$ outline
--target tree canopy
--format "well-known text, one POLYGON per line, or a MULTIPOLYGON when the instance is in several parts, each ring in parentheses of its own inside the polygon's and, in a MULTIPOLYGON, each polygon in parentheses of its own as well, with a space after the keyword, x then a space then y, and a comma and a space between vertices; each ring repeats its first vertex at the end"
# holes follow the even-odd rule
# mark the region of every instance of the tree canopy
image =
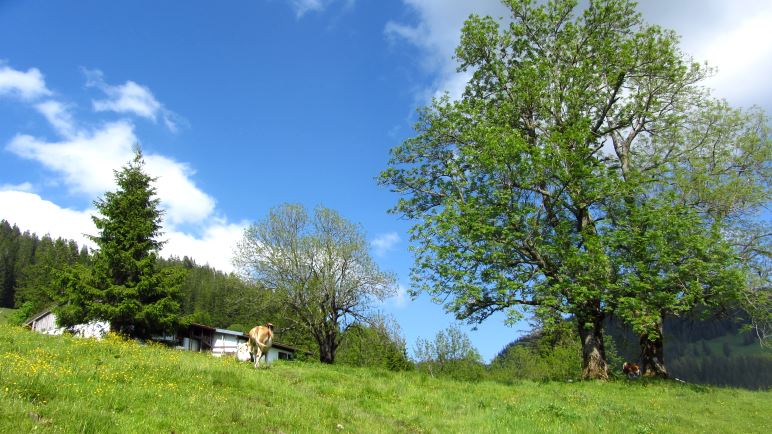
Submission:
MULTIPOLYGON (((415 135, 392 150, 391 161, 379 179, 402 196, 392 211, 416 220, 410 235, 415 244, 414 289, 430 293, 459 318, 481 322, 495 312, 506 311, 511 321, 520 318, 526 306, 546 321, 568 315, 575 317, 582 346, 585 379, 607 377, 602 325, 606 314, 621 312, 647 336, 658 324, 639 320, 646 309, 654 316, 684 310, 704 301, 706 295, 736 289, 737 273, 722 276, 718 270, 733 269, 732 250, 726 243, 725 219, 701 209, 720 207, 722 197, 736 191, 742 170, 730 163, 745 158, 762 180, 769 168, 769 140, 764 117, 745 114, 712 99, 700 83, 712 71, 682 54, 675 33, 644 22, 631 1, 592 1, 581 11, 574 0, 563 0, 537 6, 526 0, 510 0, 511 21, 504 24, 490 17, 471 16, 464 25, 456 54, 461 70, 473 74, 461 99, 438 98, 420 112, 415 135), (712 176, 711 148, 728 152, 724 176, 712 176), (742 157, 744 150, 753 151, 754 158, 742 157), (646 291, 630 290, 633 281, 646 291)), ((765 185, 757 183, 740 195, 747 198, 769 195, 765 185)))

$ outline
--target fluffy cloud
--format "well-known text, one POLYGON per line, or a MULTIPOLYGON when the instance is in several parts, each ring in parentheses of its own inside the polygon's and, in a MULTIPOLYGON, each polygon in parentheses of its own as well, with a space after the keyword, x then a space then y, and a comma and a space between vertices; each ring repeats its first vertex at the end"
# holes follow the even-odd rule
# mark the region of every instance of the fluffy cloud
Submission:
POLYGON ((767 0, 746 0, 741 4, 717 0, 678 2, 663 0, 651 0, 640 4, 640 8, 648 21, 674 30, 682 35, 682 47, 686 53, 717 68, 717 74, 707 81, 706 85, 714 89, 718 96, 729 99, 732 103, 745 105, 762 104, 768 112, 772 109, 772 81, 769 77, 769 72, 772 68, 772 21, 772 4, 767 0))
POLYGON ((410 299, 408 292, 408 288, 400 283, 399 282, 396 295, 391 298, 390 299, 395 307, 404 307, 410 299))
POLYGON ((291 2, 292 6, 296 13, 298 17, 301 17, 307 13, 313 11, 320 11, 324 9, 326 3, 321 0, 292 0, 291 2))
POLYGON ((28 182, 26 182, 19 184, 4 184, 0 185, 0 192, 9 191, 14 191, 31 193, 35 190, 32 184, 28 182))
POLYGON ((59 134, 65 137, 71 137, 74 135, 75 127, 74 121, 67 107, 60 102, 53 100, 48 100, 34 106, 47 120, 59 134))
POLYGON ((381 234, 371 241, 371 245, 374 251, 377 256, 381 256, 385 255, 388 251, 392 250, 396 244, 400 242, 400 236, 395 232, 390 232, 392 233, 381 234))
POLYGON ((77 241, 79 245, 96 246, 84 235, 88 234, 95 235, 97 231, 90 216, 96 212, 92 209, 84 210, 76 210, 64 208, 42 198, 38 195, 30 192, 9 190, 0 190, 0 218, 16 224, 23 230, 28 230, 39 235, 49 234, 55 238, 60 237, 77 241))
MULTIPOLYGON (((109 123, 94 131, 80 131, 73 137, 57 142, 50 142, 27 135, 16 135, 7 146, 7 149, 21 157, 37 161, 49 169, 59 174, 73 193, 81 193, 89 197, 95 197, 115 188, 114 174, 113 170, 122 166, 132 159, 133 147, 138 141, 131 123, 126 121, 109 123)), ((188 165, 160 155, 145 154, 146 168, 151 176, 158 178, 155 185, 162 206, 166 211, 167 222, 173 225, 188 223, 200 223, 209 217, 214 210, 215 204, 214 199, 196 187, 191 178, 194 172, 188 165)))
POLYGON ((219 270, 226 272, 235 271, 232 263, 233 251, 238 241, 242 238, 244 229, 249 225, 245 222, 231 225, 224 220, 216 220, 206 227, 199 238, 186 233, 171 231, 163 236, 167 241, 161 252, 164 256, 176 256, 181 258, 186 255, 195 259, 198 264, 202 265, 207 264, 219 270))
MULTIPOLYGON (((55 175, 47 182, 54 184, 63 183, 73 195, 95 198, 116 187, 113 170, 121 167, 133 158, 133 146, 139 142, 133 123, 125 119, 102 124, 94 128, 80 127, 72 115, 68 106, 53 98, 35 104, 33 99, 51 95, 39 71, 34 68, 24 72, 4 67, 0 71, 0 83, 11 83, 1 77, 12 77, 17 85, 3 87, 0 96, 20 97, 45 117, 59 135, 60 140, 51 140, 27 134, 18 134, 7 143, 6 150, 19 157, 37 162, 55 175), (35 86, 18 84, 24 82, 14 78, 22 76, 39 79, 35 86)), ((162 208, 165 212, 164 225, 166 244, 161 253, 165 255, 188 256, 203 264, 207 264, 224 271, 231 271, 232 250, 247 224, 229 224, 226 219, 215 217, 215 200, 198 188, 193 180, 195 171, 187 164, 162 155, 145 152, 146 172, 157 179, 155 185, 162 208), (184 225, 196 234, 180 229, 184 225)), ((83 234, 97 234, 90 216, 96 213, 95 209, 77 210, 62 207, 48 200, 29 181, 21 184, 0 186, 0 217, 36 233, 74 239, 80 243, 95 247, 83 234)), ((150 104, 145 108, 156 107, 156 116, 163 116, 163 105, 156 101, 149 89, 145 89, 156 105, 150 104)), ((138 104, 129 112, 141 116, 142 108, 138 104)), ((116 101, 120 101, 122 88, 115 91, 116 101)))
POLYGON ((96 131, 83 131, 74 137, 52 142, 24 134, 16 135, 5 148, 20 157, 36 161, 59 175, 73 193, 81 193, 92 198, 115 187, 113 171, 131 159, 133 145, 138 142, 131 123, 123 121, 106 124, 96 131))
POLYGON ((163 118, 164 123, 172 132, 176 132, 178 128, 175 118, 180 118, 176 114, 165 108, 155 97, 149 88, 138 84, 130 80, 121 85, 111 85, 106 83, 101 71, 84 69, 87 79, 87 86, 97 88, 104 92, 108 99, 92 100, 94 111, 111 111, 119 113, 133 114, 156 122, 159 117, 163 118))
POLYGON ((13 69, 0 63, 0 96, 11 95, 26 100, 33 100, 40 97, 52 94, 47 88, 42 74, 37 68, 30 68, 25 72, 13 69))
MULTIPOLYGON (((18 186, 5 186, 0 189, 0 218, 19 225, 22 230, 28 230, 39 235, 48 234, 55 238, 59 237, 75 240, 80 245, 86 245, 92 248, 97 246, 85 235, 96 235, 98 232, 91 217, 97 213, 96 209, 78 210, 68 209, 46 200, 34 193, 18 191, 18 186)), ((179 231, 171 230, 163 234, 161 238, 167 242, 160 253, 164 256, 192 257, 200 264, 207 264, 219 270, 227 272, 233 271, 231 260, 235 244, 242 236, 246 223, 230 224, 222 219, 216 219, 204 228, 200 237, 179 231)))
POLYGON ((189 223, 199 223, 211 217, 215 207, 214 199, 199 189, 192 180, 194 172, 189 165, 175 161, 161 155, 148 155, 146 158, 147 172, 156 179, 157 192, 163 207, 167 210, 166 217, 171 224, 189 223))

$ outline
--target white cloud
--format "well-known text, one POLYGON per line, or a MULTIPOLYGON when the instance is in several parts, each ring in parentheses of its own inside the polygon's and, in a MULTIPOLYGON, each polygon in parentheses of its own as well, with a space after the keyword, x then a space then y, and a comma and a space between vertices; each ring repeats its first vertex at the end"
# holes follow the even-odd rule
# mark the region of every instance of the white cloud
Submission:
POLYGON ((313 11, 317 12, 323 10, 326 5, 322 0, 292 0, 291 2, 292 6, 296 13, 297 17, 301 17, 307 13, 313 11))
POLYGON ((772 94, 772 79, 770 73, 772 66, 772 3, 767 3, 765 7, 756 9, 753 14, 741 18, 727 26, 721 31, 713 33, 704 38, 698 39, 686 34, 684 39, 692 48, 691 54, 700 59, 707 60, 709 64, 717 67, 717 74, 706 82, 708 86, 715 89, 719 96, 725 97, 736 103, 753 104, 769 103, 768 99, 772 94))
POLYGON ((5 66, 0 61, 0 96, 11 95, 26 100, 33 100, 40 97, 50 95, 51 91, 47 89, 43 76, 37 68, 30 68, 25 72, 5 66))
POLYGON ((0 190, 0 218, 18 226, 22 230, 28 230, 39 235, 49 234, 55 238, 59 237, 75 240, 80 245, 86 245, 93 248, 94 244, 84 234, 96 235, 97 231, 90 216, 96 211, 90 209, 81 211, 63 208, 32 193, 22 191, 0 190))
POLYGON ((509 16, 507 9, 499 0, 480 0, 473 2, 461 0, 403 0, 403 3, 417 16, 417 23, 411 24, 389 21, 384 30, 387 37, 397 40, 403 40, 419 48, 423 55, 422 66, 427 72, 436 75, 434 83, 427 89, 422 89, 420 97, 424 102, 433 96, 438 96, 447 91, 454 98, 459 98, 469 78, 469 74, 460 74, 456 72, 457 64, 453 57, 460 38, 460 32, 464 22, 473 12, 479 15, 490 15, 494 17, 509 16))
MULTIPOLYGON (((328 7, 337 0, 290 0, 290 3, 296 14, 297 18, 301 18, 306 14, 310 12, 321 12, 328 8, 328 7)), ((344 0, 344 8, 349 9, 355 4, 356 0, 344 0)))
POLYGON ((399 283, 397 287, 397 294, 390 299, 395 307, 404 307, 410 299, 408 292, 408 288, 400 283, 399 283))
POLYGON ((111 111, 119 113, 132 114, 154 121, 155 123, 160 116, 167 128, 173 132, 178 131, 178 120, 179 116, 164 107, 155 97, 148 87, 137 84, 130 80, 121 85, 109 85, 104 80, 103 73, 98 70, 84 70, 87 80, 86 86, 95 87, 103 91, 108 98, 100 100, 91 100, 95 111, 111 111))
MULTIPOLYGON (((728 98, 732 103, 746 105, 759 104, 772 111, 772 80, 769 73, 772 67, 772 4, 767 0, 746 0, 741 3, 718 0, 688 0, 676 2, 669 0, 648 0, 638 5, 647 22, 675 30, 682 36, 682 47, 685 52, 718 68, 718 75, 704 84, 715 89, 718 96, 728 98)), ((464 20, 472 13, 507 19, 510 15, 507 8, 497 0, 480 0, 472 2, 461 0, 402 0, 406 7, 415 14, 416 21, 412 23, 389 21, 385 28, 386 36, 396 41, 401 40, 417 47, 423 54, 422 67, 436 78, 429 88, 422 89, 418 96, 422 104, 447 90, 453 98, 459 98, 469 77, 456 72, 457 63, 453 58, 464 20)))
POLYGON ((400 242, 400 236, 395 232, 389 232, 391 233, 381 234, 376 237, 371 241, 371 245, 374 251, 377 256, 381 256, 385 255, 388 251, 392 250, 396 244, 400 242))
MULTIPOLYGON (((27 135, 16 135, 6 148, 21 157, 37 161, 49 169, 61 175, 72 192, 95 197, 115 188, 114 174, 113 170, 123 166, 132 159, 134 145, 139 141, 134 132, 133 125, 125 120, 106 124, 94 131, 80 131, 73 137, 57 142, 50 142, 27 135)), ((187 164, 181 163, 160 155, 145 154, 147 174, 158 178, 155 185, 162 206, 166 211, 167 222, 173 225, 184 223, 200 223, 212 214, 215 204, 214 199, 196 187, 191 177, 194 173, 187 164)))
POLYGON ((219 270, 226 272, 233 272, 234 268, 232 263, 233 251, 237 243, 242 238, 244 230, 249 223, 230 224, 223 220, 216 219, 204 229, 202 236, 198 237, 185 233, 172 231, 165 235, 167 242, 164 246, 161 253, 165 256, 176 256, 181 258, 186 255, 195 259, 198 264, 202 265, 207 264, 219 270))
MULTIPOLYGON (((38 162, 56 176, 48 181, 63 182, 72 194, 78 194, 93 199, 116 187, 113 170, 120 168, 133 158, 133 147, 138 142, 133 123, 127 120, 105 123, 93 129, 79 127, 68 106, 53 98, 34 105, 34 98, 50 94, 38 69, 33 68, 22 76, 40 79, 35 85, 19 85, 18 74, 8 74, 8 67, 0 69, 0 73, 13 78, 14 88, 7 85, 0 91, 0 96, 21 97, 46 118, 60 136, 61 140, 50 140, 19 133, 5 146, 7 150, 19 157, 38 162)), ((145 152, 146 172, 157 179, 155 186, 165 214, 164 223, 165 238, 168 242, 161 253, 165 255, 188 256, 203 264, 207 263, 220 270, 232 271, 232 251, 246 224, 231 224, 224 218, 215 217, 215 200, 198 188, 193 180, 195 172, 189 165, 166 156, 145 152), (185 225, 201 235, 196 235, 179 228, 185 225)), ((8 184, 0 185, 0 217, 22 228, 40 234, 50 233, 53 237, 62 237, 95 247, 83 234, 97 234, 90 216, 96 213, 95 209, 75 210, 62 207, 33 192, 34 188, 30 181, 14 185, 8 184)), ((123 86, 109 86, 102 81, 102 87, 108 95, 114 90, 115 111, 121 111, 124 103, 127 111, 142 116, 150 116, 155 109, 155 116, 163 116, 167 127, 173 127, 172 113, 152 103, 155 99, 148 88, 134 87, 132 81, 123 86), (126 95, 138 96, 135 101, 121 100, 126 95)), ((7 78, 3 83, 13 82, 7 78)))
POLYGON ((134 134, 132 125, 126 120, 107 124, 93 132, 83 131, 75 137, 58 142, 50 142, 27 135, 16 135, 7 146, 7 150, 20 157, 36 161, 60 175, 72 192, 81 193, 90 197, 95 197, 115 187, 113 169, 117 169, 131 159, 133 145, 139 141, 134 134))
POLYGON ((7 191, 14 191, 31 193, 35 190, 32 184, 28 182, 26 182, 19 184, 4 184, 0 185, 0 192, 7 191))
POLYGON ((166 217, 171 224, 200 222, 210 217, 215 207, 214 199, 199 189, 191 179, 195 173, 188 164, 178 162, 163 156, 150 154, 146 156, 147 172, 156 179, 157 192, 163 207, 167 210, 166 217))
POLYGON ((34 107, 43 115, 59 134, 65 137, 73 137, 75 129, 74 121, 67 106, 55 100, 49 100, 38 104, 34 107))
MULTIPOLYGON (((55 238, 59 237, 75 240, 80 245, 86 245, 93 249, 97 246, 84 235, 95 235, 99 234, 90 216, 97 214, 95 209, 77 210, 63 208, 32 193, 17 191, 17 187, 30 188, 29 185, 0 187, 0 219, 4 219, 24 230, 28 230, 39 235, 49 234, 55 238)), ((234 247, 242 235, 247 223, 230 224, 223 219, 214 219, 203 228, 201 237, 174 230, 164 234, 161 238, 167 241, 160 253, 166 257, 175 256, 180 257, 187 256, 195 259, 198 264, 206 264, 225 272, 233 272, 232 257, 234 247)))

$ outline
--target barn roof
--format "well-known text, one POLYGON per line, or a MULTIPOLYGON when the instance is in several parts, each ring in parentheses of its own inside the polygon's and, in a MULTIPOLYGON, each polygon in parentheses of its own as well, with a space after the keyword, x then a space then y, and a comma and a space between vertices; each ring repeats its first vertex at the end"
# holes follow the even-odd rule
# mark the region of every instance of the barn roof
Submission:
POLYGON ((31 325, 31 323, 49 314, 53 314, 51 309, 46 309, 44 310, 39 312, 31 317, 27 320, 26 320, 24 324, 27 325, 31 325))

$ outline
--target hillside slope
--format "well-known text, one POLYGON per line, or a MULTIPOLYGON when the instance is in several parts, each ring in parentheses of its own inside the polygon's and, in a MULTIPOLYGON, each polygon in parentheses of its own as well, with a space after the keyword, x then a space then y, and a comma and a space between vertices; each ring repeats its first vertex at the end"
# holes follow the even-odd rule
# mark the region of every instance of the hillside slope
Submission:
POLYGON ((16 310, 14 309, 4 308, 0 308, 0 324, 6 324, 8 320, 8 317, 13 314, 16 310))
POLYGON ((434 379, 414 372, 402 373, 295 362, 275 363, 268 369, 257 370, 229 359, 217 359, 207 355, 170 350, 159 346, 143 346, 114 337, 101 341, 43 336, 16 327, 0 326, 0 432, 223 432, 517 432, 764 432, 769 425, 772 393, 655 382, 517 383, 511 386, 494 383, 468 383, 434 379))

